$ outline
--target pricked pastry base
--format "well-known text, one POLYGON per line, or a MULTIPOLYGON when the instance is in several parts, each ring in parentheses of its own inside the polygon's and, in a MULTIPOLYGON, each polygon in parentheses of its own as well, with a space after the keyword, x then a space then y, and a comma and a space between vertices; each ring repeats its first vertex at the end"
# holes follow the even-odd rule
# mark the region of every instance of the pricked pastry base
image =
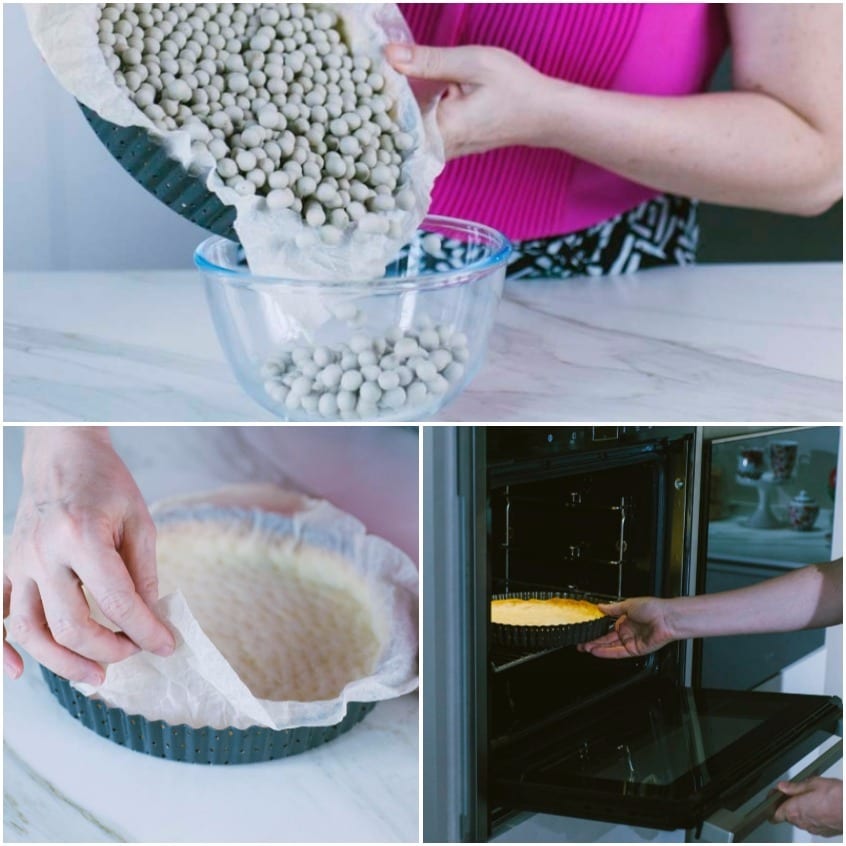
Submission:
POLYGON ((163 525, 158 530, 157 551, 162 595, 177 589, 182 592, 199 624, 256 698, 275 701, 318 701, 336 698, 347 683, 371 675, 382 648, 364 582, 339 554, 286 537, 261 535, 244 526, 200 521, 163 525))

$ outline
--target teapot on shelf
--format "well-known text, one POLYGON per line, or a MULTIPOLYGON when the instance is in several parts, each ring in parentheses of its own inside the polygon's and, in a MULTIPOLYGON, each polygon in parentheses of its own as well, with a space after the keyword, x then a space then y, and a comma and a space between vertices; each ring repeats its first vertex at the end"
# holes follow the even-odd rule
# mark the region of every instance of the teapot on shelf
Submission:
POLYGON ((815 499, 803 490, 790 501, 788 508, 788 514, 790 523, 793 528, 799 531, 808 531, 812 530, 817 519, 820 509, 819 505, 815 499))

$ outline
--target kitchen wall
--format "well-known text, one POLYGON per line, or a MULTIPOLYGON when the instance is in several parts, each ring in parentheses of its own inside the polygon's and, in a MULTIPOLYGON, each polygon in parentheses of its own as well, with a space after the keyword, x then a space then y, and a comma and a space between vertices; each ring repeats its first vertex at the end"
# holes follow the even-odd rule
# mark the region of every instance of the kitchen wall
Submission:
POLYGON ((191 267, 193 249, 207 234, 163 205, 135 182, 111 156, 92 132, 73 98, 56 82, 31 40, 21 4, 4 4, 4 270, 11 271, 142 269, 191 267))

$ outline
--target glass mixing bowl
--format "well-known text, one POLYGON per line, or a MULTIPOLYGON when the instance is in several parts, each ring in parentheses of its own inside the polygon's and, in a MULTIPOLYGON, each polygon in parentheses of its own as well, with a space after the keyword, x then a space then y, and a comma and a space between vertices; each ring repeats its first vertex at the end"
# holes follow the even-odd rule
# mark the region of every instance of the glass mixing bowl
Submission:
POLYGON ((502 292, 510 244, 504 236, 487 226, 445 217, 429 216, 379 280, 320 282, 259 277, 249 273, 240 245, 220 237, 209 237, 195 251, 195 263, 205 281, 206 293, 217 334, 239 382, 251 397, 279 417, 292 421, 371 420, 417 420, 434 414, 465 388, 483 363, 488 338, 502 292))

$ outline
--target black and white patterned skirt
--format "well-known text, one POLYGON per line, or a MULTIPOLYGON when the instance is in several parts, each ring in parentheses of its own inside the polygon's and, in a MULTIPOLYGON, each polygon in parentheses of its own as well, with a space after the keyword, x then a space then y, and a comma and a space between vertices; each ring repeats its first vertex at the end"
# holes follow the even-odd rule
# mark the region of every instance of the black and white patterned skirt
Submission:
MULTIPOLYGON (((585 229, 564 235, 514 242, 506 273, 510 279, 564 278, 634 273, 639 270, 668 265, 688 265, 695 262, 699 236, 696 201, 669 195, 662 195, 646 202, 629 211, 585 229)), ((460 267, 475 258, 478 247, 450 238, 439 239, 432 250, 424 237, 421 245, 413 248, 407 247, 398 256, 396 269, 404 268, 412 259, 417 270, 447 271, 460 267)))
POLYGON ((669 195, 663 195, 650 200, 631 210, 588 228, 561 236, 516 242, 508 266, 508 277, 512 279, 559 278, 628 274, 644 269, 670 265, 689 265, 695 262, 699 236, 696 201, 669 195))

